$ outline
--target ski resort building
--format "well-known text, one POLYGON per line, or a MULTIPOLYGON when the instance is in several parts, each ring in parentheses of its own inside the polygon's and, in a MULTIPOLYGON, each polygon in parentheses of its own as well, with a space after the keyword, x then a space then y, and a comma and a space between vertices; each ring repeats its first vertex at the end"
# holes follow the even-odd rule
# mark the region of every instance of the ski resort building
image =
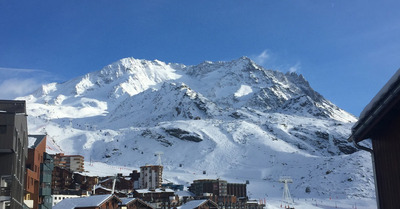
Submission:
POLYGON ((202 179, 200 180, 194 180, 194 181, 189 188, 189 190, 197 196, 202 196, 206 193, 212 194, 216 196, 226 196, 228 195, 227 190, 227 181, 218 179, 215 180, 211 179, 202 179))
POLYGON ((400 70, 399 70, 365 108, 362 112, 358 121, 352 128, 352 134, 349 140, 353 142, 355 146, 363 150, 370 152, 372 157, 374 170, 376 193, 378 208, 383 209, 394 209, 400 207, 400 200, 399 196, 400 192, 400 108, 400 70), (364 140, 371 139, 372 144, 372 148, 359 144, 364 140))
POLYGON ((139 188, 142 189, 152 189, 161 188, 162 184, 162 178, 163 166, 159 165, 145 165, 147 166, 142 166, 140 167, 140 171, 139 188))
POLYGON ((94 176, 86 176, 79 173, 75 173, 70 170, 63 168, 58 167, 54 167, 52 174, 51 185, 53 194, 59 195, 77 195, 79 196, 88 194, 88 192, 92 192, 93 187, 98 183, 98 177, 94 176))
POLYGON ((84 172, 84 157, 80 155, 64 155, 63 153, 59 153, 55 155, 54 156, 54 163, 56 167, 64 168, 70 170, 74 172, 84 172))
POLYGON ((34 209, 42 208, 44 209, 52 207, 51 187, 52 170, 54 169, 53 159, 50 155, 46 153, 46 135, 28 135, 28 157, 26 163, 26 174, 25 195, 24 200, 27 205, 34 209))
POLYGON ((201 196, 206 193, 213 194, 211 195, 218 196, 234 196, 238 198, 243 198, 247 199, 247 186, 246 184, 236 183, 228 183, 227 181, 218 179, 203 179, 199 180, 195 180, 191 185, 188 190, 192 192, 197 196, 201 196))
POLYGON ((142 200, 137 198, 122 198, 119 200, 123 201, 120 203, 120 208, 123 209, 154 209, 153 207, 142 200))
POLYGON ((119 208, 119 204, 122 203, 120 199, 117 196, 109 194, 111 195, 96 195, 87 197, 75 198, 68 198, 63 200, 54 206, 53 209, 79 209, 77 208, 86 209, 117 209, 119 208))
MULTIPOLYGON (((174 197, 175 199, 175 194, 173 190, 169 189, 150 189, 152 190, 146 189, 142 189, 138 190, 134 190, 133 193, 133 197, 138 198, 150 203, 159 203, 159 205, 169 205, 173 200, 174 197)), ((157 208, 161 208, 159 206, 153 205, 153 207, 157 208)))
POLYGON ((28 145, 27 118, 25 101, 5 100, 0 100, 0 158, 0 209, 20 209, 24 207, 23 197, 24 199, 25 167, 28 151, 27 147, 28 145))
POLYGON ((181 209, 218 209, 218 205, 214 202, 208 199, 205 199, 201 200, 194 200, 186 203, 180 207, 178 208, 181 209))

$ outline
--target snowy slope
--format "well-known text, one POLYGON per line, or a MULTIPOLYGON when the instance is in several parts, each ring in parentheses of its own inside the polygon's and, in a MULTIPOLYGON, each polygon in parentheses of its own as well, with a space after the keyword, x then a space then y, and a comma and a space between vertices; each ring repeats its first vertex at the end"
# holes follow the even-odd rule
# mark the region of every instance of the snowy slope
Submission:
POLYGON ((187 184, 196 178, 222 178, 235 182, 250 180, 249 194, 257 198, 272 197, 279 199, 281 195, 281 186, 277 181, 281 175, 292 176, 294 182, 291 186, 294 196, 305 198, 334 196, 341 199, 354 198, 374 199, 373 180, 370 159, 367 153, 359 152, 350 144, 345 141, 356 118, 333 104, 311 88, 303 76, 292 73, 283 73, 262 68, 246 57, 228 62, 206 62, 192 66, 126 58, 105 67, 99 71, 90 73, 64 83, 52 83, 44 86, 33 94, 19 99, 27 99, 28 107, 30 133, 48 133, 50 140, 50 151, 84 155, 85 159, 123 167, 136 168, 147 163, 155 163, 154 152, 159 151, 164 152, 163 161, 165 168, 165 181, 187 184), (304 192, 307 187, 311 188, 311 193, 304 192))

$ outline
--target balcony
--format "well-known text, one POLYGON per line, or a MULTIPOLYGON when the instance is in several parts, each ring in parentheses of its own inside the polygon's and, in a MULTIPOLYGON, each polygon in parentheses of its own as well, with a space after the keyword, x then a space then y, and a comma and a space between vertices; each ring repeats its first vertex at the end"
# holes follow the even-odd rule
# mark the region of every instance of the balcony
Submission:
POLYGON ((0 196, 11 196, 11 187, 0 187, 0 196))
POLYGON ((50 196, 51 194, 51 188, 40 188, 39 193, 39 195, 44 196, 50 196))

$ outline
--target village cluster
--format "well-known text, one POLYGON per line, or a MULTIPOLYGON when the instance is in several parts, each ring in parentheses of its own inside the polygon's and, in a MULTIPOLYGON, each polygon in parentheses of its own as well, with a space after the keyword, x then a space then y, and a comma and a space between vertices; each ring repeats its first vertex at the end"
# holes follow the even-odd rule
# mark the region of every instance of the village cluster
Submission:
POLYGON ((232 183, 219 179, 195 179, 186 191, 183 185, 162 182, 163 165, 145 165, 140 167, 140 171, 134 170, 127 176, 120 174, 102 177, 96 176, 87 176, 84 171, 84 157, 79 155, 64 155, 63 153, 51 154, 46 153, 46 135, 28 135, 26 107, 25 101, 0 100, 0 134, 2 140, 0 146, 0 209, 18 209, 22 208, 45 209, 71 209, 75 208, 96 209, 114 209, 118 208, 137 209, 168 209, 172 208, 189 209, 262 209, 265 205, 265 201, 259 200, 249 200, 247 193, 247 183, 232 183))

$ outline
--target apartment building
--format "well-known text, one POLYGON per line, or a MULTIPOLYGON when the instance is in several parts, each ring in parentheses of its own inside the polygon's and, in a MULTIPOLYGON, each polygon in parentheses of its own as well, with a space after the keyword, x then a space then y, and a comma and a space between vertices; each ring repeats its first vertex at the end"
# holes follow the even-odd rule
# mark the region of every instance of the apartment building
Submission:
POLYGON ((65 155, 62 153, 57 153, 57 154, 53 156, 54 160, 54 166, 62 168, 67 169, 73 172, 84 172, 84 157, 80 155, 65 155))
POLYGON ((140 171, 139 188, 142 189, 152 189, 161 188, 162 184, 162 176, 163 166, 159 165, 145 165, 147 166, 142 166, 140 167, 140 171))
POLYGON ((227 181, 218 179, 203 179, 199 180, 194 180, 194 181, 189 188, 189 191, 193 193, 197 196, 202 196, 206 193, 211 194, 217 196, 227 196, 227 181))
POLYGON ((195 180, 191 185, 188 190, 192 192, 197 196, 207 196, 203 194, 211 194, 215 196, 234 196, 238 198, 245 199, 247 199, 247 186, 246 184, 236 183, 228 183, 227 181, 218 179, 203 179, 199 180, 195 180))
POLYGON ((0 209, 20 209, 24 207, 23 196, 24 198, 25 171, 25 167, 28 151, 27 147, 28 145, 27 120, 26 107, 25 101, 7 100, 0 100, 0 177, 0 209))

